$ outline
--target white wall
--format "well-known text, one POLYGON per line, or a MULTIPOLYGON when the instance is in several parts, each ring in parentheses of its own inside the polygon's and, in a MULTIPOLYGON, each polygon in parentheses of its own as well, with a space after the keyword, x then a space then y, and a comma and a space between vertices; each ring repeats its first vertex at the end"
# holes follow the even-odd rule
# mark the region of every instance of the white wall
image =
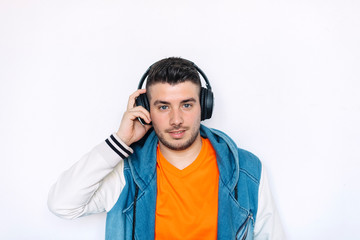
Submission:
POLYGON ((130 1, 96 0, 50 1, 0 0, 0 129, 1 162, 0 187, 1 196, 0 239, 104 239, 105 214, 69 221, 57 218, 48 211, 46 202, 49 189, 60 173, 69 167, 85 153, 117 129, 129 95, 136 89, 140 77, 150 64, 164 57, 179 56, 192 60, 205 71, 213 86, 216 102, 213 119, 205 122, 207 126, 222 129, 235 139, 239 146, 253 152, 261 158, 268 171, 273 192, 289 239, 360 239, 358 225, 360 221, 359 197, 360 137, 360 2, 355 0, 225 1, 130 1))

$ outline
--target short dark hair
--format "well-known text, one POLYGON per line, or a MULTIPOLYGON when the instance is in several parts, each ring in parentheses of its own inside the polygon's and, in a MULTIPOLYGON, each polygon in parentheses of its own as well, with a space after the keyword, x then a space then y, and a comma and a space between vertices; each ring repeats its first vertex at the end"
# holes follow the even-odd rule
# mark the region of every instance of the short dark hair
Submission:
POLYGON ((159 61, 153 64, 150 69, 147 79, 146 86, 146 90, 152 85, 156 83, 167 83, 173 85, 187 81, 190 81, 199 86, 199 90, 201 87, 200 77, 198 72, 191 61, 182 58, 176 57, 169 57, 171 58, 166 58, 159 61))

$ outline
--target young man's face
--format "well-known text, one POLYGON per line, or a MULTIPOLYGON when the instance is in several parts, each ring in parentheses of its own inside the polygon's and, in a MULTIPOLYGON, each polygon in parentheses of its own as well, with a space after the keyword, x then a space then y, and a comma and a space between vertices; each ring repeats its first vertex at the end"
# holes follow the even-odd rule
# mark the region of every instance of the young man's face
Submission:
POLYGON ((185 81, 185 82, 172 85, 165 83, 157 83, 149 87, 148 94, 150 105, 150 113, 153 126, 156 133, 162 145, 172 150, 183 150, 188 148, 196 141, 201 141, 199 132, 201 117, 201 109, 199 99, 199 86, 189 81, 185 81))

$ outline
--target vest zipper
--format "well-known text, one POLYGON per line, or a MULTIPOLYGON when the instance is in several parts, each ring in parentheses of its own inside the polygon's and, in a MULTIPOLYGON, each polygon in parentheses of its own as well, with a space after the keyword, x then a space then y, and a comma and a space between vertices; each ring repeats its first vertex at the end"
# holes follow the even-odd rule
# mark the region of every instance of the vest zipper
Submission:
POLYGON ((240 238, 241 233, 244 228, 246 228, 241 239, 241 240, 245 240, 248 234, 249 222, 250 219, 252 219, 252 213, 250 213, 244 223, 241 225, 236 234, 236 236, 235 240, 239 240, 240 238))
POLYGON ((139 189, 137 185, 135 183, 135 193, 133 207, 133 223, 132 236, 132 240, 135 240, 135 234, 136 218, 136 205, 138 194, 139 189))

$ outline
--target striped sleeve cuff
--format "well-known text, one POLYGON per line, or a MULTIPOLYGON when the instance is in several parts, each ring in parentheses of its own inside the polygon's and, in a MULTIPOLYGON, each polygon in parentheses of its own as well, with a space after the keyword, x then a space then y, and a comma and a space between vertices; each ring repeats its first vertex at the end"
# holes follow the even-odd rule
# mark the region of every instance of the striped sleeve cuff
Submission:
POLYGON ((110 137, 105 140, 106 144, 118 155, 123 159, 127 158, 127 157, 133 153, 133 150, 124 143, 116 134, 117 133, 113 133, 110 137))

